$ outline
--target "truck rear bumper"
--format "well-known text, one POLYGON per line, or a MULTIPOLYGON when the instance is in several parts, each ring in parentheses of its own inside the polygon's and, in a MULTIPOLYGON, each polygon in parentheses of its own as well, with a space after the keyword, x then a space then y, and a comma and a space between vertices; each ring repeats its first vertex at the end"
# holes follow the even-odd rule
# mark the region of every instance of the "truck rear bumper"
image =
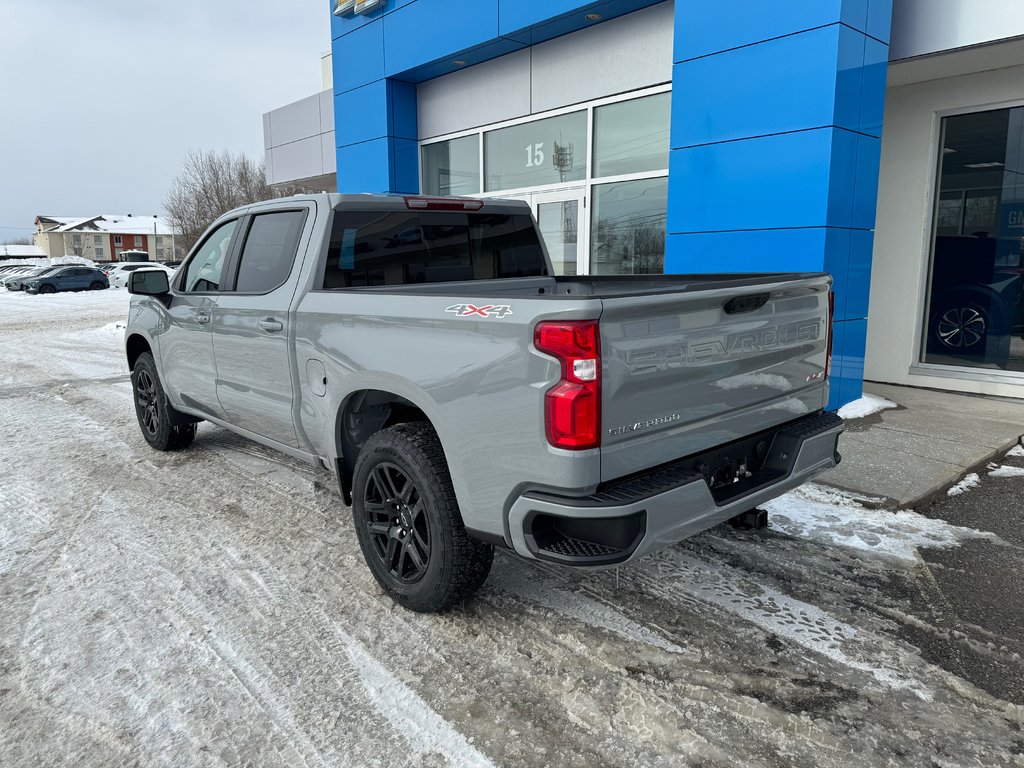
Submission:
POLYGON ((601 486, 596 493, 580 498, 528 491, 514 502, 509 513, 509 531, 514 549, 524 557, 583 567, 598 567, 625 563, 694 535, 785 493, 838 464, 837 440, 843 429, 843 420, 832 413, 819 413, 725 446, 601 486))

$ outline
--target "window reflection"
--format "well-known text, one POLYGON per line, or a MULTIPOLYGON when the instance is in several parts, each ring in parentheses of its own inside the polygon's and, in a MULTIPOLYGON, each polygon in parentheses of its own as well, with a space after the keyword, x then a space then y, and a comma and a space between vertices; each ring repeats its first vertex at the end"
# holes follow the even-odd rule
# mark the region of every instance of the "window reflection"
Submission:
POLYGON ((668 168, 671 94, 662 93, 646 97, 612 104, 596 108, 594 112, 595 133, 594 146, 594 176, 612 176, 660 170, 668 168))
POLYGON ((1024 107, 945 118, 933 243, 929 299, 923 360, 928 363, 1024 371, 1024 270, 1021 259, 1024 224, 1024 107))
POLYGON ((516 189, 565 182, 585 180, 586 172, 587 136, 587 112, 582 111, 516 125, 485 133, 484 144, 486 191, 516 189))
POLYGON ((594 186, 591 255, 591 273, 598 275, 661 274, 664 268, 667 204, 667 177, 599 185, 594 186))
POLYGON ((479 135, 472 135, 447 141, 427 145, 422 148, 422 185, 423 193, 429 195, 471 195, 479 193, 479 135))

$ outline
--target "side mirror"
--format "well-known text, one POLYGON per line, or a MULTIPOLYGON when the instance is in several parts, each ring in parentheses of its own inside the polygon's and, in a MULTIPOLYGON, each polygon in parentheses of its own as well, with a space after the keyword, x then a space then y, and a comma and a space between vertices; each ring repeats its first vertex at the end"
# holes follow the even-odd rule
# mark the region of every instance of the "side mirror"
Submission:
POLYGON ((168 294, 170 289, 167 271, 160 269, 138 270, 130 273, 127 287, 129 293, 139 295, 159 296, 168 294))

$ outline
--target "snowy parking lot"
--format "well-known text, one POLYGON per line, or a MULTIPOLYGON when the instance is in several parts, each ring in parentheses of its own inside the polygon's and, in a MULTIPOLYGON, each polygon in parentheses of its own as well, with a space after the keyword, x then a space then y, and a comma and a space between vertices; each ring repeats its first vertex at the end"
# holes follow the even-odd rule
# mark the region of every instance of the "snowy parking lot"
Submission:
MULTIPOLYGON (((1021 675, 1020 636, 935 624, 936 582, 924 552, 1021 549, 983 526, 965 527, 910 511, 889 512, 821 487, 808 487, 772 503, 768 531, 718 528, 627 568, 588 574, 527 563, 501 552, 479 596, 440 617, 400 610, 380 591, 362 561, 348 512, 328 475, 207 424, 200 425, 193 449, 176 455, 152 452, 138 433, 121 343, 129 301, 124 289, 91 293, 0 297, 0 766, 235 765, 428 766, 1024 766, 1024 692, 1013 687, 1021 675), (945 661, 932 640, 966 657, 990 660, 1003 687, 945 661)), ((949 498, 961 505, 985 483, 1023 484, 1021 456, 1011 456, 949 498)))

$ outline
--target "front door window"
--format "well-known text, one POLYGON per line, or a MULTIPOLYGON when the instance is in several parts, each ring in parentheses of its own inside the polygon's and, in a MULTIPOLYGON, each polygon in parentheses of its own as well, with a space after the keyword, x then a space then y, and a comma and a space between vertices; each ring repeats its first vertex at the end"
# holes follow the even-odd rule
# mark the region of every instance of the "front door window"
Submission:
POLYGON ((927 363, 1024 372, 1024 264, 1021 259, 1024 233, 1024 107, 948 117, 943 120, 943 136, 934 231, 923 359, 927 363))

